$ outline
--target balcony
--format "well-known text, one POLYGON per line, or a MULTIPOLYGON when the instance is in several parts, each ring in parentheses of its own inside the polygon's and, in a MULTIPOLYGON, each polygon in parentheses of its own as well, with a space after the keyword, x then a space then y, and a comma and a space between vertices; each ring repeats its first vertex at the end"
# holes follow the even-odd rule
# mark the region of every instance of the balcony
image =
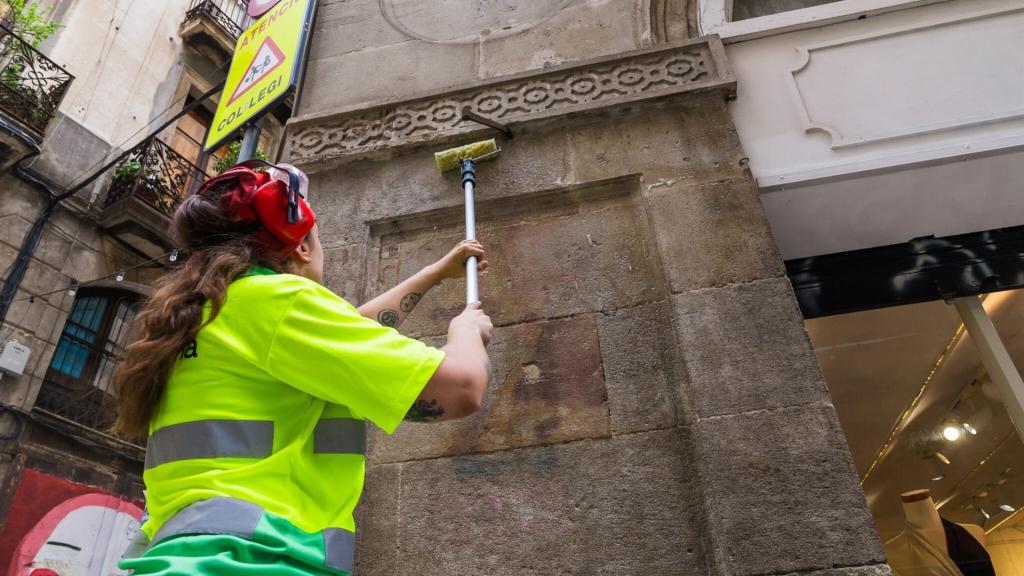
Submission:
POLYGON ((150 138, 129 151, 121 162, 114 167, 114 174, 105 199, 97 216, 99 225, 148 256, 155 257, 169 250, 172 245, 168 227, 170 219, 181 200, 187 193, 194 177, 204 178, 208 175, 157 138, 150 138))
POLYGON ((32 145, 42 143, 48 125, 59 107, 73 80, 72 75, 19 37, 0 21, 0 113, 11 129, 0 131, 0 168, 6 169, 10 162, 24 155, 32 145), (19 137, 10 136, 12 131, 18 133, 19 137))
POLYGON ((180 29, 180 34, 185 41, 219 65, 231 58, 237 40, 253 21, 248 15, 248 2, 244 0, 192 0, 180 29))

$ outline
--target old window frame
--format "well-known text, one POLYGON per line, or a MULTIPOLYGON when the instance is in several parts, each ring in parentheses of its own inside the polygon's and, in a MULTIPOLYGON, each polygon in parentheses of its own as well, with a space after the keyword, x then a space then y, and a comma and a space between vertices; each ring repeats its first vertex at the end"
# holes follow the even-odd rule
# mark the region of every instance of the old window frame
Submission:
POLYGON ((842 0, 822 5, 737 21, 731 22, 732 0, 694 0, 697 2, 698 26, 701 35, 718 34, 727 44, 837 23, 880 14, 943 2, 951 0, 842 0))
POLYGON ((62 328, 52 355, 48 362, 36 407, 91 429, 102 430, 111 424, 114 416, 105 412, 115 396, 111 386, 111 377, 118 358, 123 354, 134 318, 145 295, 129 289, 110 287, 87 287, 80 289, 62 328), (103 310, 78 308, 89 302, 103 302, 103 310), (76 318, 80 310, 82 317, 76 318))

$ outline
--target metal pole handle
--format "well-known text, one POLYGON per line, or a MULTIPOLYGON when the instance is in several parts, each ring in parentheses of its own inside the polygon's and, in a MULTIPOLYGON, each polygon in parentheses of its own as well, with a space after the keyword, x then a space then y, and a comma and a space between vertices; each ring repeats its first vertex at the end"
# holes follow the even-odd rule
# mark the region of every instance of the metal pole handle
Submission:
MULTIPOLYGON (((476 240, 476 229, 474 199, 474 182, 472 179, 464 180, 465 206, 466 240, 476 240)), ((479 301, 478 280, 478 259, 474 256, 470 256, 466 262, 466 292, 467 304, 479 301)))

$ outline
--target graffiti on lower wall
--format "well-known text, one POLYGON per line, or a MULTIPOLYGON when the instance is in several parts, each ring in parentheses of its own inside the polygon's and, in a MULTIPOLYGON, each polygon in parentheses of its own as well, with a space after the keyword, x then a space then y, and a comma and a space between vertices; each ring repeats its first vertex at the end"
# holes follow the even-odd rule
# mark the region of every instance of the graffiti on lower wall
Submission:
POLYGON ((28 468, 22 475, 9 512, 0 535, 0 559, 10 559, 6 566, 0 561, 4 576, 106 576, 127 574, 117 568, 117 562, 139 529, 142 512, 140 504, 114 496, 96 488, 78 484, 28 468))

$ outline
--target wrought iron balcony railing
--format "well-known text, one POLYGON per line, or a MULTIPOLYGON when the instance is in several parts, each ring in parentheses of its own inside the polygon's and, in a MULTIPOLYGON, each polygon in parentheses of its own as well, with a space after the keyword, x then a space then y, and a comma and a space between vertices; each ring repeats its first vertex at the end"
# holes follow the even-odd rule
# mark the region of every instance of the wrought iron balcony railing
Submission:
POLYGON ((165 215, 170 217, 187 192, 192 179, 196 177, 205 178, 206 174, 190 161, 176 152, 165 143, 154 137, 144 141, 131 150, 114 169, 114 175, 104 205, 104 209, 130 197, 137 198, 165 215))
POLYGON ((105 431, 113 425, 116 414, 113 397, 99 388, 91 388, 80 390, 75 390, 54 382, 46 380, 39 391, 34 408, 51 413, 89 428, 99 431, 105 431))
POLYGON ((19 37, 9 28, 0 23, 0 111, 11 117, 40 137, 44 135, 47 125, 59 107, 74 77, 61 67, 19 37))
POLYGON ((213 20, 233 38, 237 39, 254 21, 248 15, 248 2, 244 0, 192 0, 186 15, 186 20, 206 16, 213 20))

